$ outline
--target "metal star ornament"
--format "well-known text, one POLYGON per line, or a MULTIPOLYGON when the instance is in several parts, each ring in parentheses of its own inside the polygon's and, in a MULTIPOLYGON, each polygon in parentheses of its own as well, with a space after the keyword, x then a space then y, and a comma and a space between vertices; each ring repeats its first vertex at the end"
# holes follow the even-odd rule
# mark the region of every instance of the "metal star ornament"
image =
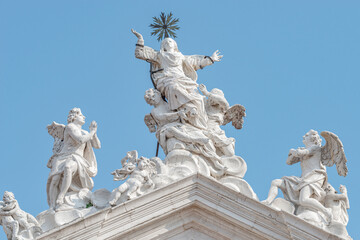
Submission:
POLYGON ((180 29, 180 27, 176 24, 179 22, 179 18, 174 18, 172 12, 171 12, 167 15, 163 12, 162 11, 159 17, 153 17, 153 23, 148 26, 154 30, 151 32, 151 36, 157 36, 157 40, 159 41, 165 38, 169 37, 176 38, 176 33, 174 32, 180 29))

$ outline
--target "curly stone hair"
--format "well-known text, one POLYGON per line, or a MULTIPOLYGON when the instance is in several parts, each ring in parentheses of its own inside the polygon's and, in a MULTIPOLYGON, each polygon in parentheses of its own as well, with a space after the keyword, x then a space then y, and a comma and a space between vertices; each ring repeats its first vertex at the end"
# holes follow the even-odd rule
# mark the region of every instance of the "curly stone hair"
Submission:
POLYGON ((75 119, 77 115, 81 114, 81 112, 80 108, 76 108, 76 107, 72 109, 71 109, 68 116, 67 121, 68 123, 72 123, 75 119))

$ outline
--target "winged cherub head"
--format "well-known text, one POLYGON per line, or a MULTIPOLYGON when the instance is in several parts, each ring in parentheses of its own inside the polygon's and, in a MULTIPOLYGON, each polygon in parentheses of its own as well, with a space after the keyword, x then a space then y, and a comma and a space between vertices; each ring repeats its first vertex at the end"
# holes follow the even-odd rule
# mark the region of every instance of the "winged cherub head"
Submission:
POLYGON ((151 88, 146 91, 145 94, 144 98, 147 103, 152 106, 156 106, 162 101, 161 94, 158 90, 151 88))
POLYGON ((310 147, 314 145, 319 146, 321 147, 321 143, 322 141, 317 131, 311 129, 310 131, 306 133, 303 137, 303 142, 306 147, 310 147))
POLYGON ((70 110, 67 120, 68 123, 73 123, 73 122, 77 123, 81 125, 85 124, 85 117, 82 113, 80 108, 72 108, 74 109, 70 110))

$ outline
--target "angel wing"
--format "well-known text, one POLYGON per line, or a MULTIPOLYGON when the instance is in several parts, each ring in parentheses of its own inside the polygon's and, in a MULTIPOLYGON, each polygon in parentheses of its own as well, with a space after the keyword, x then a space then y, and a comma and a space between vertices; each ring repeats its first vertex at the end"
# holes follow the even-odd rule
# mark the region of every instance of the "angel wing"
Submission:
POLYGON ((151 133, 156 132, 156 123, 154 119, 151 114, 146 114, 144 118, 144 121, 147 126, 149 129, 149 130, 151 133))
POLYGON ((48 132, 49 134, 55 138, 58 138, 62 140, 64 139, 64 135, 65 125, 57 123, 54 121, 53 120, 52 124, 47 126, 48 132))
POLYGON ((323 164, 329 167, 333 166, 334 162, 336 165, 337 171, 340 176, 346 176, 348 172, 347 166, 346 164, 347 160, 344 151, 342 142, 340 140, 335 134, 328 131, 323 131, 322 133, 321 131, 321 136, 325 138, 326 142, 326 143, 321 149, 321 160, 323 164))
POLYGON ((57 123, 53 121, 52 124, 47 126, 48 132, 54 139, 53 152, 55 154, 60 153, 61 150, 63 146, 64 137, 65 125, 57 123))
POLYGON ((227 123, 232 122, 232 125, 237 129, 241 129, 243 125, 244 120, 243 119, 246 115, 245 111, 245 107, 239 104, 236 104, 234 105, 228 109, 224 115, 224 118, 223 125, 229 124, 227 123))

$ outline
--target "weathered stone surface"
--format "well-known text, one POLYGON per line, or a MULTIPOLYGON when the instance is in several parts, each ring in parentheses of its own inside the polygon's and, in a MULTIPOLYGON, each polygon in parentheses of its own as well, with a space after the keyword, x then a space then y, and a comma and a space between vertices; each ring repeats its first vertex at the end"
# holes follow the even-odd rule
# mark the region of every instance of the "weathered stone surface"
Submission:
POLYGON ((98 212, 43 234, 38 240, 59 239, 82 239, 86 240, 117 239, 236 239, 306 239, 310 240, 321 239, 340 239, 339 237, 312 225, 292 214, 282 211, 278 211, 240 193, 226 187, 211 178, 197 174, 185 178, 169 185, 114 207, 108 207, 98 212))

